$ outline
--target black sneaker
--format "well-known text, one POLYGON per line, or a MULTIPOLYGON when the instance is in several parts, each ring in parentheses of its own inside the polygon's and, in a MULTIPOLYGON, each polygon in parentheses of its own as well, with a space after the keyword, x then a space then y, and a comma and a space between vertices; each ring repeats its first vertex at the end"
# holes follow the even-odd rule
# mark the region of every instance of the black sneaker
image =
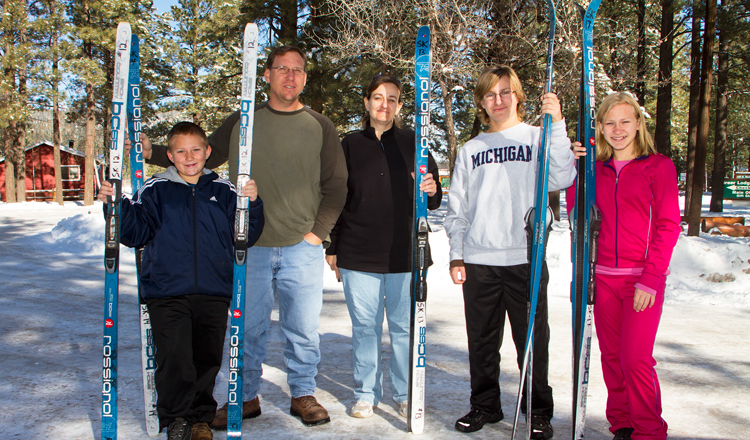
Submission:
POLYGON ((634 429, 632 428, 621 428, 617 430, 616 429, 615 435, 612 440, 631 440, 631 435, 634 431, 634 429))
POLYGON ((175 418, 168 426, 167 435, 168 440, 192 440, 192 423, 182 418, 175 418))
POLYGON ((548 440, 553 437, 553 433, 554 433, 552 425, 550 423, 550 416, 544 415, 536 415, 532 414, 531 419, 531 434, 530 438, 533 440, 548 440))
POLYGON ((458 420, 455 425, 456 430, 467 433, 478 431, 487 423, 497 423, 503 419, 502 409, 494 413, 490 413, 475 409, 472 409, 469 413, 458 420))

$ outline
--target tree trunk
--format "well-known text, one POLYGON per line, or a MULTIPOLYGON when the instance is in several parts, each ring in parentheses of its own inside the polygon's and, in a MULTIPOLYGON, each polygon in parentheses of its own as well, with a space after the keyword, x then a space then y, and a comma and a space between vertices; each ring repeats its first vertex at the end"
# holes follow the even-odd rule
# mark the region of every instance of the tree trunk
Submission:
POLYGON ((701 19, 697 12, 700 8, 701 0, 693 0, 693 7, 692 28, 690 77, 689 100, 688 127, 687 152, 686 163, 686 181, 684 214, 689 214, 692 191, 692 179, 694 171, 695 155, 695 150, 697 137, 699 114, 700 89, 701 85, 700 80, 700 63, 701 56, 700 39, 701 19))
POLYGON ((5 183, 6 203, 13 203, 17 202, 16 197, 16 185, 14 161, 15 162, 13 147, 14 131, 14 126, 12 122, 5 128, 5 140, 4 138, 6 159, 5 162, 5 183))
POLYGON ((278 36, 279 42, 286 44, 297 44, 297 31, 298 9, 297 0, 280 0, 278 4, 279 8, 279 29, 278 36))
POLYGON ((726 41, 727 32, 719 28, 719 45, 717 79, 717 95, 715 123, 714 146, 714 164, 712 174, 712 194, 710 206, 710 211, 715 212, 723 212, 723 184, 726 173, 726 160, 725 160, 727 140, 727 116, 728 57, 726 41))
POLYGON ((655 139, 655 144, 658 152, 668 157, 672 158, 671 143, 671 116, 672 94, 673 48, 673 40, 674 16, 672 0, 661 0, 662 6, 661 35, 661 41, 659 51, 659 63, 656 116, 655 139))
MULTIPOLYGON (((96 123, 94 85, 90 83, 86 83, 86 135, 84 151, 85 153, 85 175, 84 198, 84 206, 93 205, 94 193, 94 184, 95 178, 94 174, 95 154, 95 137, 96 123)), ((89 59, 93 58, 93 44, 88 42, 84 44, 84 55, 89 59)))
MULTIPOLYGON (((54 201, 60 205, 64 205, 64 198, 61 171, 61 134, 60 119, 59 96, 58 88, 59 86, 59 64, 58 60, 59 54, 59 35, 55 30, 51 41, 53 57, 52 68, 52 83, 53 105, 53 133, 54 153, 55 199, 54 201)), ((50 0, 50 16, 56 16, 56 5, 55 0, 50 0)))
POLYGON ((452 107, 453 92, 451 92, 452 87, 449 86, 444 76, 439 75, 438 80, 441 90, 441 95, 444 107, 446 131, 446 139, 448 144, 449 168, 451 175, 454 168, 457 154, 457 139, 454 122, 452 107))
POLYGON ((700 100, 698 129, 696 142, 694 172, 692 182, 692 194, 689 213, 688 236, 698 236, 700 231, 700 220, 702 204, 702 196, 704 184, 704 175, 710 116, 709 112, 713 63, 714 45, 716 25, 717 0, 708 0, 706 6, 706 18, 704 36, 704 44, 701 63, 700 100))
POLYGON ((638 30, 637 45, 637 63, 636 76, 635 93, 639 103, 641 106, 645 106, 645 97, 646 89, 645 85, 646 65, 646 38, 645 19, 646 9, 645 0, 638 0, 637 21, 638 30))

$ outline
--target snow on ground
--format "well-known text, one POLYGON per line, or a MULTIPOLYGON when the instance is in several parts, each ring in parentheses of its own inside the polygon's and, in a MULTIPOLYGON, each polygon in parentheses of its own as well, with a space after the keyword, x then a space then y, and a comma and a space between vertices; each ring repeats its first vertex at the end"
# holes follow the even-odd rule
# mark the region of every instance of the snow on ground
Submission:
MULTIPOLYGON (((100 439, 103 279, 103 217, 100 203, 87 208, 70 202, 63 207, 45 203, 0 204, 0 438, 100 439)), ((750 424, 750 351, 747 347, 750 324, 749 275, 750 239, 708 236, 688 237, 681 235, 672 262, 663 317, 655 349, 663 397, 664 417, 670 426, 670 436, 681 439, 746 439, 750 424), (733 274, 733 282, 717 283, 706 281, 711 274, 733 274)), ((406 439, 405 420, 399 417, 386 380, 386 396, 370 419, 353 419, 346 413, 352 404, 351 331, 342 288, 325 268, 324 303, 320 326, 322 359, 319 369, 317 398, 331 413, 332 423, 310 429, 289 414, 289 396, 282 354, 284 344, 275 310, 261 390, 263 416, 244 422, 244 434, 260 439, 406 439)), ((428 275, 427 419, 423 439, 509 438, 518 380, 514 349, 508 337, 502 348, 501 400, 507 419, 473 434, 462 434, 452 429, 456 419, 469 411, 469 375, 461 289, 451 283, 448 273, 448 243, 442 227, 444 208, 430 215, 433 232, 430 237, 435 263, 428 275)), ((555 439, 570 437, 571 364, 569 231, 566 219, 555 224, 548 246, 550 323, 552 329, 550 379, 555 395, 555 439)), ((146 439, 141 387, 135 271, 133 251, 123 248, 121 255, 119 386, 119 439, 146 439)), ((594 340, 586 434, 586 439, 611 439, 604 413, 607 392, 602 382, 598 346, 594 340)), ((733 208, 729 202, 724 214, 750 217, 750 208, 733 208)), ((215 394, 221 405, 227 396, 223 373, 215 394)), ((383 346, 384 362, 388 363, 387 335, 383 346)), ((226 439, 225 432, 215 432, 216 440, 226 439)))

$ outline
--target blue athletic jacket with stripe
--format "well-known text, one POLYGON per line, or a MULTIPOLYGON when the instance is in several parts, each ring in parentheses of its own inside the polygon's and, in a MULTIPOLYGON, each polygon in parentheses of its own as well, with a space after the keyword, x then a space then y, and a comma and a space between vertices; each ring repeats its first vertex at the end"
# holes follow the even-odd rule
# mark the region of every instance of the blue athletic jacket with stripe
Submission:
MULTIPOLYGON (((196 184, 192 186, 181 178, 174 167, 169 167, 165 172, 156 174, 144 184, 132 199, 123 197, 121 213, 121 243, 130 247, 144 247, 141 272, 141 294, 145 299, 196 294, 202 294, 231 297, 233 278, 234 256, 233 238, 237 195, 235 187, 227 180, 221 178, 214 172, 205 169, 196 184)), ((250 203, 248 245, 254 244, 264 228, 263 202, 259 198, 250 203)))

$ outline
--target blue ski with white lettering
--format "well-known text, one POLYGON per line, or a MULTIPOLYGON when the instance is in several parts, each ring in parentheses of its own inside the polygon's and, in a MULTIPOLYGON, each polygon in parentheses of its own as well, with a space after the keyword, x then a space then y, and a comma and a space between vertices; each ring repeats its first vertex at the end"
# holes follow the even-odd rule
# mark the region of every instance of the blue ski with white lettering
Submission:
POLYGON ((427 257, 428 245, 427 195, 419 189, 422 178, 428 173, 431 75, 431 35, 429 26, 421 26, 416 37, 415 62, 415 125, 416 137, 414 193, 414 217, 411 293, 412 304, 410 330, 410 361, 407 430, 415 434, 422 434, 424 427, 425 406, 426 336, 427 257))

